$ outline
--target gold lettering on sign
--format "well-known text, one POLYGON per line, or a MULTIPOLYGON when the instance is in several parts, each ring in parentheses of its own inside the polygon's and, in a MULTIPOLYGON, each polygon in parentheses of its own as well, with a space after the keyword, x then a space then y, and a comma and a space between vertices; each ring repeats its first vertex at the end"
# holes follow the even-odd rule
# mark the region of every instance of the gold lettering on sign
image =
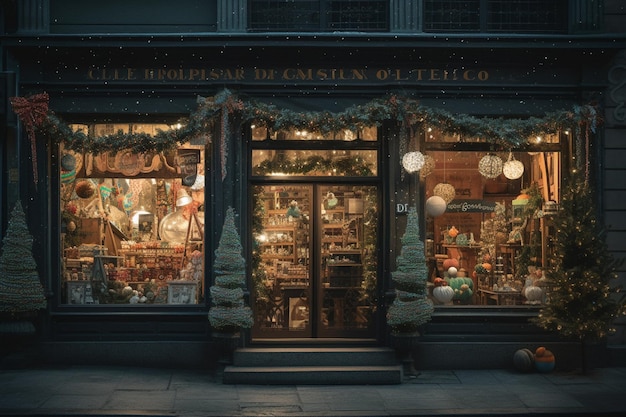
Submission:
POLYGON ((363 82, 371 80, 375 81, 409 82, 439 82, 450 81, 483 82, 489 80, 489 71, 482 69, 428 68, 415 68, 409 69, 393 68, 379 69, 357 68, 306 68, 296 67, 280 68, 172 68, 162 67, 160 68, 91 68, 86 71, 86 79, 93 81, 135 81, 178 82, 182 81, 199 82, 205 81, 209 82, 270 81, 282 81, 301 82, 330 81, 363 82))

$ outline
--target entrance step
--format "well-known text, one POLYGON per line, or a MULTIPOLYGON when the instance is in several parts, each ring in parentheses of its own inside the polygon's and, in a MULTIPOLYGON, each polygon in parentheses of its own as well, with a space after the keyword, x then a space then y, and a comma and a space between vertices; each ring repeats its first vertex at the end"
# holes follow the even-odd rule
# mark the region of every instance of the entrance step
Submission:
POLYGON ((361 385, 384 384, 400 384, 402 380, 402 368, 398 363, 394 351, 388 348, 372 347, 338 348, 319 348, 309 347, 305 348, 246 348, 235 350, 232 364, 224 369, 223 384, 258 384, 271 385, 305 384, 309 385, 318 384, 330 385, 347 384, 361 385))

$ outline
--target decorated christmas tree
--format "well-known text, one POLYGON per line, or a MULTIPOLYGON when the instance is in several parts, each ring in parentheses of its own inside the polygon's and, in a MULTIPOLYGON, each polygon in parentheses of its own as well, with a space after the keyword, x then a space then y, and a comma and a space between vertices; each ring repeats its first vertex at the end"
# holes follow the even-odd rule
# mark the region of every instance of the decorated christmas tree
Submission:
POLYGON ((393 333, 399 334, 416 332, 420 326, 430 321, 434 308, 432 303, 427 296, 427 287, 428 269, 425 258, 423 242, 419 239, 419 224, 416 209, 411 207, 407 215, 407 223, 405 232, 401 240, 402 245, 401 254, 396 258, 397 270, 391 273, 395 286, 396 296, 387 313, 388 324, 391 328, 393 333))
POLYGON ((483 265, 491 265, 495 262, 497 245, 506 242, 508 235, 508 225, 506 215, 506 209, 504 204, 500 203, 496 203, 494 211, 490 218, 484 221, 481 228, 480 241, 481 239, 481 248, 478 255, 478 262, 474 270, 480 274, 486 274, 492 271, 483 265))
POLYGON ((40 280, 35 260, 32 253, 33 238, 28 229, 24 212, 19 200, 14 206, 3 241, 2 255, 0 257, 0 313, 7 314, 17 319, 21 314, 34 312, 47 306, 43 287, 40 280))
POLYGON ((557 331, 563 336, 576 338, 581 341, 583 371, 587 371, 584 350, 586 342, 602 340, 612 331, 613 322, 615 318, 626 313, 623 295, 617 294, 619 289, 612 286, 610 282, 617 278, 616 269, 619 263, 613 259, 604 240, 604 232, 597 221, 592 189, 586 179, 580 173, 574 173, 570 178, 563 192, 560 209, 554 219, 556 230, 555 239, 556 251, 553 267, 546 273, 549 283, 553 289, 549 294, 549 302, 541 311, 535 322, 544 329, 557 331))
POLYGON ((215 284, 210 289, 212 306, 209 312, 209 320, 213 328, 224 333, 234 333, 243 328, 249 328, 253 325, 252 311, 248 306, 244 305, 243 290, 246 280, 246 267, 245 260, 242 255, 242 247, 239 235, 234 224, 234 208, 228 208, 225 219, 219 244, 215 252, 216 257, 214 262, 215 284))

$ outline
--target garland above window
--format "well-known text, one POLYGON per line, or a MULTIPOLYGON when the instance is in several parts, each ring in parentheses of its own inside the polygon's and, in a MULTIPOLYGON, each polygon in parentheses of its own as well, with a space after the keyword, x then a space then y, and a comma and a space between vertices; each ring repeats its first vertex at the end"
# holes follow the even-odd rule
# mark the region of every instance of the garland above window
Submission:
POLYGON ((372 100, 365 104, 348 107, 342 112, 299 112, 253 101, 244 101, 228 90, 224 90, 211 98, 198 97, 198 108, 191 113, 187 122, 182 128, 159 131, 154 135, 138 133, 118 133, 102 136, 89 136, 82 132, 73 130, 48 109, 42 116, 40 107, 36 106, 42 94, 28 98, 13 98, 20 103, 18 108, 14 103, 14 110, 31 133, 35 129, 54 142, 63 143, 68 149, 95 154, 125 150, 139 153, 151 151, 163 151, 172 149, 199 136, 209 137, 212 129, 219 122, 221 137, 222 164, 225 165, 227 136, 231 133, 229 119, 236 116, 242 121, 266 127, 271 131, 295 129, 317 131, 323 134, 332 134, 345 129, 356 131, 373 125, 380 126, 384 120, 395 120, 408 127, 423 125, 432 126, 449 135, 457 135, 469 139, 479 139, 511 149, 527 144, 530 138, 555 133, 561 130, 573 130, 580 136, 594 132, 599 121, 596 109, 593 105, 574 106, 570 109, 548 113, 543 117, 513 118, 493 118, 451 113, 445 110, 425 107, 416 100, 397 95, 372 100))

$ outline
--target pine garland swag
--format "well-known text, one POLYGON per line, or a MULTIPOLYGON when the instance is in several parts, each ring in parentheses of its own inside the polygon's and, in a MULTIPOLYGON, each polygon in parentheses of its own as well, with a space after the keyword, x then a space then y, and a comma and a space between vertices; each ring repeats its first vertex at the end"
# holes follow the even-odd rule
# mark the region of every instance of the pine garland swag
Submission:
POLYGON ((47 304, 43 287, 40 280, 36 262, 32 253, 33 238, 28 229, 25 214, 19 200, 15 205, 11 215, 6 233, 3 239, 2 255, 0 255, 0 312, 7 313, 13 315, 32 312, 46 308, 47 304))
MULTIPOLYGON (((505 118, 480 117, 464 114, 453 114, 444 110, 422 106, 417 100, 394 94, 359 105, 350 106, 342 112, 298 112, 251 100, 242 100, 226 88, 212 98, 198 97, 196 110, 192 112, 182 128, 159 131, 153 136, 140 133, 116 133, 104 136, 89 136, 81 131, 74 131, 50 110, 33 128, 55 143, 63 143, 67 149, 94 154, 127 150, 137 153, 153 151, 160 152, 172 149, 197 137, 209 137, 213 127, 220 125, 222 142, 231 134, 229 118, 238 115, 243 123, 250 122, 273 131, 295 129, 305 129, 331 136, 345 129, 355 131, 371 126, 380 126, 385 120, 395 120, 409 127, 421 125, 435 127, 448 135, 459 135, 467 139, 482 139, 509 149, 526 144, 530 138, 569 129, 579 136, 594 133, 600 122, 596 106, 589 104, 549 113, 543 117, 505 118)), ((220 146, 223 152, 222 159, 226 157, 227 148, 220 146)))

